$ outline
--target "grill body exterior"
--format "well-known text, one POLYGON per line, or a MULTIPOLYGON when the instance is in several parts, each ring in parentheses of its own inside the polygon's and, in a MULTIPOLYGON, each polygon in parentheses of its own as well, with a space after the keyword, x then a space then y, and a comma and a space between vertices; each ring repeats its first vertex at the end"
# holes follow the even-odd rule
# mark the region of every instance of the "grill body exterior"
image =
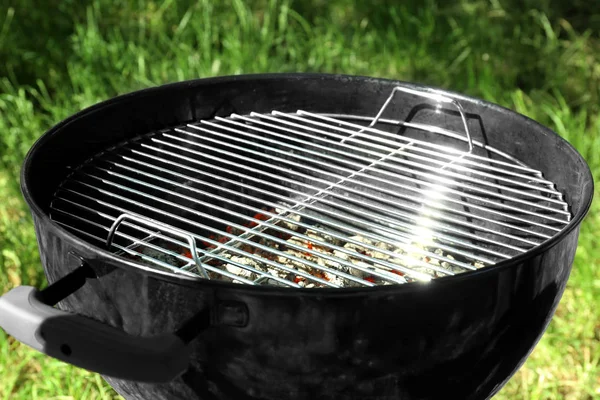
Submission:
MULTIPOLYGON (((22 183, 24 196, 32 210, 42 261, 50 284, 76 269, 82 258, 98 276, 59 304, 59 308, 100 321, 135 336, 149 336, 175 331, 196 314, 211 309, 210 324, 189 343, 189 366, 183 374, 169 383, 143 383, 104 377, 122 396, 131 399, 427 399, 446 398, 485 399, 496 393, 525 361, 551 320, 566 285, 577 246, 579 226, 591 202, 593 183, 586 163, 568 143, 543 126, 498 106, 449 92, 463 104, 476 137, 538 168, 565 193, 574 219, 557 236, 533 250, 491 267, 421 284, 347 289, 300 289, 256 287, 187 278, 153 270, 118 257, 63 230, 47 216, 53 192, 71 169, 105 148, 138 135, 203 118, 254 111, 307 109, 314 112, 371 115, 397 82, 363 77, 294 74, 228 77, 185 82, 128 94, 87 109, 54 127, 35 144, 24 165, 22 183)), ((415 106, 398 101, 392 111, 404 116, 415 106)))

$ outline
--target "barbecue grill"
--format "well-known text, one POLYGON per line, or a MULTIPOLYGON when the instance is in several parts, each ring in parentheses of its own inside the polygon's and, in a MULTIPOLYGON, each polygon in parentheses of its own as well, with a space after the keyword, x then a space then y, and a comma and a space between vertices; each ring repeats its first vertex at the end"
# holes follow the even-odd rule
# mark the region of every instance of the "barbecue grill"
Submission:
POLYGON ((501 107, 454 93, 406 83, 359 77, 296 74, 228 77, 180 83, 128 94, 87 109, 56 126, 34 145, 23 168, 23 192, 32 209, 42 258, 50 286, 42 292, 21 286, 0 298, 0 325, 19 340, 50 355, 101 373, 119 393, 130 398, 276 399, 331 398, 485 398, 495 394, 524 361, 547 326, 563 292, 573 260, 579 226, 591 202, 593 184, 587 165, 571 146, 545 127, 501 107))

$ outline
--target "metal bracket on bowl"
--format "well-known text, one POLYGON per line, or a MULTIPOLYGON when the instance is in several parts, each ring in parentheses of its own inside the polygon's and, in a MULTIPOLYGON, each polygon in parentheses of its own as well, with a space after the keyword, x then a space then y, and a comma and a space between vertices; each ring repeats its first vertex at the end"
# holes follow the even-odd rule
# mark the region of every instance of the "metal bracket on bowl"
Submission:
MULTIPOLYGON (((453 160, 439 168, 443 169, 473 152, 473 144, 463 107, 458 101, 442 94, 433 89, 419 90, 401 86, 397 86, 392 89, 390 94, 378 112, 369 125, 346 138, 341 141, 342 143, 358 134, 363 133, 366 129, 373 128, 377 123, 393 99, 397 92, 402 92, 425 98, 437 102, 437 109, 441 108, 441 103, 452 104, 458 110, 464 127, 465 134, 467 138, 469 149, 453 160)), ((411 125, 417 128, 433 132, 439 131, 439 128, 433 126, 413 123, 411 125)), ((385 157, 373 163, 373 165, 398 152, 411 145, 411 143, 407 143, 385 157)), ((371 165, 364 169, 373 166, 371 165)))
POLYGON ((157 228, 163 231, 182 238, 186 239, 189 245, 192 258, 198 270, 205 279, 210 279, 206 271, 202 266, 197 254, 197 249, 195 240, 191 235, 185 232, 168 225, 152 220, 134 215, 123 213, 114 221, 109 230, 106 242, 108 249, 111 246, 117 229, 126 219, 151 228, 157 228))

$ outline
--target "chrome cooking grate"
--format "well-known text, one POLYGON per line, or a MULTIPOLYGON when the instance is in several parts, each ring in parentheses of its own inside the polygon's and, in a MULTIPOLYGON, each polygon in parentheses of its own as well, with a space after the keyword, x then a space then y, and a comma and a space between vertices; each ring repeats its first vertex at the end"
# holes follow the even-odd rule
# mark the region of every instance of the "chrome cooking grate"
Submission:
POLYGON ((432 91, 424 92, 400 87, 395 89, 374 119, 362 116, 320 114, 302 111, 220 117, 138 137, 104 151, 80 166, 59 188, 51 205, 51 218, 80 237, 104 245, 126 257, 154 267, 185 275, 250 284, 271 284, 295 287, 332 287, 365 286, 423 281, 488 266, 528 251, 558 233, 572 217, 560 192, 539 172, 498 150, 472 140, 464 114, 458 102, 432 91), (457 109, 465 130, 464 134, 429 124, 382 119, 383 112, 398 91, 435 101, 435 113, 446 112, 449 105, 457 109))

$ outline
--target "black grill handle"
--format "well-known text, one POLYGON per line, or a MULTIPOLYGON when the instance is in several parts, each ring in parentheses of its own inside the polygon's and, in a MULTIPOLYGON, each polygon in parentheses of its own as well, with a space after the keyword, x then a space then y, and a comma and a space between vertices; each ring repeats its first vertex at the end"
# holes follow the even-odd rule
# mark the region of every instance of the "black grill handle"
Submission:
POLYGON ((90 318, 60 310, 52 306, 84 285, 87 278, 93 277, 93 270, 87 264, 83 265, 42 291, 28 286, 17 287, 0 297, 0 327, 20 342, 50 356, 74 365, 115 378, 145 382, 169 382, 186 370, 189 362, 189 353, 186 343, 211 324, 208 309, 198 314, 176 332, 150 337, 137 337, 90 318))

